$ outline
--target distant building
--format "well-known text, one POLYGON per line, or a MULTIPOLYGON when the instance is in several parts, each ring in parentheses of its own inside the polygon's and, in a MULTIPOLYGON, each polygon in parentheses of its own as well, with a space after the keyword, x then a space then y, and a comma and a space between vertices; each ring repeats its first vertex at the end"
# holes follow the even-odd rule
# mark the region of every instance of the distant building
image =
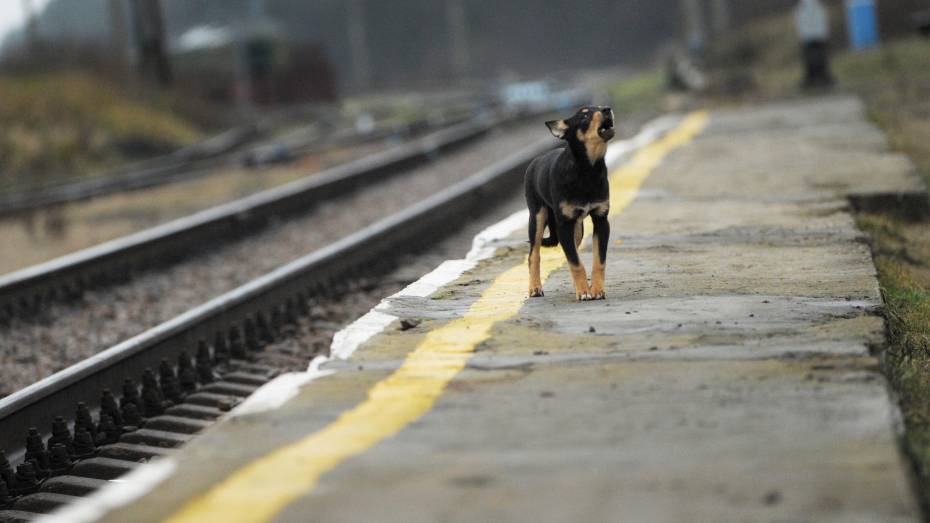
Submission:
POLYGON ((270 19, 260 19, 241 24, 208 24, 191 27, 172 41, 170 49, 179 86, 220 103, 237 102, 241 104, 266 106, 279 104, 334 101, 337 97, 336 83, 332 65, 318 46, 310 44, 293 44, 282 29, 270 19))

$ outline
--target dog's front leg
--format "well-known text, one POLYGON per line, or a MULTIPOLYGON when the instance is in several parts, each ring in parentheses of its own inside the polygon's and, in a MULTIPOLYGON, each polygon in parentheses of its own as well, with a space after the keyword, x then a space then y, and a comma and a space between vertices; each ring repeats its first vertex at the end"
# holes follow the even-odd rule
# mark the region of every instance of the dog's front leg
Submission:
POLYGON ((586 301, 591 299, 591 295, 589 291, 586 271, 580 259, 575 245, 574 236, 576 219, 565 219, 560 221, 558 225, 559 231, 559 242, 567 259, 572 277, 577 300, 582 301, 586 301))
POLYGON ((591 288, 590 293, 593 300, 606 299, 606 293, 604 287, 605 279, 606 257, 609 244, 610 230, 610 225, 606 216, 600 216, 592 214, 593 230, 593 263, 591 288))

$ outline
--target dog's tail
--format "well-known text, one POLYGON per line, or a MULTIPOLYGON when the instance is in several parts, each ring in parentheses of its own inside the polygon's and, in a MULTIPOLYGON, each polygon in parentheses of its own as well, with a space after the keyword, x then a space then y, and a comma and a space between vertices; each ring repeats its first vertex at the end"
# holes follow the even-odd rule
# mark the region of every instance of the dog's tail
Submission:
POLYGON ((541 244, 544 247, 553 247, 559 244, 557 229, 554 225, 556 222, 556 217, 554 212, 551 208, 547 208, 548 212, 547 227, 549 232, 549 236, 542 239, 541 244))

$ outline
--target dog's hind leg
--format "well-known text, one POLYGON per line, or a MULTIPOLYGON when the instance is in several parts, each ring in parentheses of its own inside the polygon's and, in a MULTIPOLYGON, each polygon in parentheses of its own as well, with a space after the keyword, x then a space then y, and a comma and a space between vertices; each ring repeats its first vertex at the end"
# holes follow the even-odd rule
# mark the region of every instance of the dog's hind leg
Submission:
POLYGON ((540 251, 547 222, 548 213, 545 207, 542 207, 529 216, 529 234, 530 250, 528 258, 529 272, 529 297, 540 297, 544 295, 541 279, 540 268, 540 251))
POLYGON ((609 244, 610 229, 610 225, 606 216, 592 215, 593 228, 593 264, 590 293, 593 300, 606 299, 606 293, 604 287, 605 279, 606 257, 609 244))
POLYGON ((574 234, 574 241, 576 250, 580 247, 584 234, 584 217, 580 217, 575 221, 574 234))
POLYGON ((547 221, 549 236, 544 238, 542 242, 542 247, 553 247, 559 245, 558 237, 557 220, 556 216, 553 210, 547 206, 542 207, 547 211, 547 221))
POLYGON ((575 245, 574 234, 576 225, 575 220, 565 219, 558 224, 558 232, 560 243, 569 265, 577 300, 582 301, 586 301, 591 299, 588 284, 586 271, 580 259, 575 245))

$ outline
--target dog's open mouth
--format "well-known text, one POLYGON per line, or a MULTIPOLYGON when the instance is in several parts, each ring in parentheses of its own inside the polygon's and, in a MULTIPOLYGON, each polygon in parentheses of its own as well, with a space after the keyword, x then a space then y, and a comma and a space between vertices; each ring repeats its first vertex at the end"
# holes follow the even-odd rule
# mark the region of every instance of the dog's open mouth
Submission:
POLYGON ((612 117, 606 117, 598 129, 598 133, 599 137, 605 141, 607 141, 611 139, 615 136, 614 121, 612 117))

